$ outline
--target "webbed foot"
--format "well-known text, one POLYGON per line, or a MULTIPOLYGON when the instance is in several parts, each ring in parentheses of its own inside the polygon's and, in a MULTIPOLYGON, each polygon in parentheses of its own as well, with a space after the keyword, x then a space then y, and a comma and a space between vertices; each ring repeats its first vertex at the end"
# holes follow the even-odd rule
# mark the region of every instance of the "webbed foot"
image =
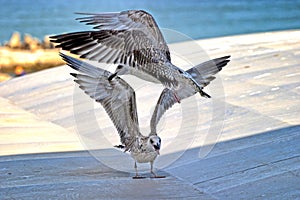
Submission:
POLYGON ((151 178, 166 178, 166 176, 162 176, 156 175, 155 176, 151 176, 151 178))
POLYGON ((132 179, 145 179, 147 177, 141 176, 136 176, 132 177, 132 179))

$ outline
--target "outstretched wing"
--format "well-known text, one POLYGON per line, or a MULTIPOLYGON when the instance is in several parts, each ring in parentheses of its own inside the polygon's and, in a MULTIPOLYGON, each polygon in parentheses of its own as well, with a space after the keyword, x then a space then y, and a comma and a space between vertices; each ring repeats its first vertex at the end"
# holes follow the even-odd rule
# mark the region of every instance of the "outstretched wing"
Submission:
POLYGON ((138 123, 138 118, 137 114, 136 105, 135 93, 129 84, 122 79, 118 77, 108 82, 108 77, 112 74, 105 70, 98 68, 74 58, 61 53, 59 54, 67 64, 74 69, 82 73, 77 74, 73 73, 70 74, 75 77, 75 81, 83 91, 97 102, 101 103, 107 113, 115 126, 120 136, 121 141, 129 151, 134 141, 137 136, 141 136, 138 123))
POLYGON ((194 78, 194 79, 200 86, 204 87, 208 85, 211 81, 215 79, 215 77, 214 75, 221 71, 223 67, 225 67, 230 60, 229 61, 230 56, 225 56, 219 58, 213 59, 195 66, 186 71, 194 78))
POLYGON ((51 36, 51 41, 60 44, 56 47, 60 47, 64 50, 68 50, 77 55, 81 55, 81 57, 100 62, 128 65, 132 67, 141 66, 147 63, 155 63, 161 60, 166 61, 170 61, 170 52, 161 32, 158 27, 153 17, 147 12, 140 10, 131 10, 118 13, 105 13, 95 14, 81 13, 89 16, 78 18, 79 21, 90 25, 94 25, 94 29, 98 29, 95 31, 89 31, 69 33, 55 36, 51 36))
MULTIPOLYGON (((190 74, 199 85, 203 88, 208 85, 211 81, 215 79, 215 74, 222 70, 223 67, 226 66, 229 61, 230 56, 226 56, 217 58, 200 64, 186 71, 190 74)), ((178 101, 174 97, 174 93, 169 88, 165 88, 162 92, 157 103, 150 122, 151 134, 156 134, 156 127, 159 121, 165 112, 174 105, 178 101)), ((182 100, 191 96, 197 93, 194 89, 188 86, 184 86, 177 90, 176 89, 176 93, 177 97, 182 100)))

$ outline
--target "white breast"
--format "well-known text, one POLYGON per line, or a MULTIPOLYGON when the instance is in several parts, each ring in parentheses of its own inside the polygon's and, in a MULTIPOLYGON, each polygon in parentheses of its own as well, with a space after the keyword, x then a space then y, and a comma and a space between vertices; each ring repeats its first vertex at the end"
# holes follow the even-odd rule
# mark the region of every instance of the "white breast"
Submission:
POLYGON ((131 152, 131 156, 139 163, 146 163, 152 161, 154 161, 156 159, 157 155, 158 155, 156 151, 152 151, 150 152, 131 152))

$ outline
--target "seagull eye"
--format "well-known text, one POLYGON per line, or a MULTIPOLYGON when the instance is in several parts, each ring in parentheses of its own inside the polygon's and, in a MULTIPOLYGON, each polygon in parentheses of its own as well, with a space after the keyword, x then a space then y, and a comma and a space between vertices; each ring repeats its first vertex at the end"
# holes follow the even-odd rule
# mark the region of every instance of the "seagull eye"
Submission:
POLYGON ((153 141, 154 140, 150 139, 150 142, 153 143, 153 141))
POLYGON ((122 65, 118 65, 117 68, 117 69, 121 69, 122 67, 122 65))

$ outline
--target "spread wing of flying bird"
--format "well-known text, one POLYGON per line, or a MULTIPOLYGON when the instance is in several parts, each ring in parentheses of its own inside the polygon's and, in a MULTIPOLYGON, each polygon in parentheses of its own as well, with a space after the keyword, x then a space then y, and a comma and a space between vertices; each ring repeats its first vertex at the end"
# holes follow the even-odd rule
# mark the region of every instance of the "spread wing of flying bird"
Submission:
POLYGON ((137 65, 142 65, 148 62, 155 62, 162 59, 165 60, 170 60, 170 52, 161 32, 152 16, 145 11, 137 10, 131 10, 118 13, 102 13, 98 14, 82 13, 78 14, 87 15, 86 17, 78 18, 79 21, 94 26, 95 31, 86 31, 70 33, 50 37, 52 42, 61 43, 56 47, 60 47, 64 50, 69 50, 74 53, 82 56, 80 57, 101 62, 129 65, 133 67, 137 65))
POLYGON ((53 36, 51 36, 51 42, 58 43, 57 47, 61 47, 64 50, 68 50, 72 53, 80 55, 83 58, 107 63, 118 64, 115 73, 109 77, 110 80, 117 75, 130 74, 137 76, 142 79, 162 84, 173 91, 173 95, 176 101, 180 102, 179 96, 176 92, 176 89, 185 87, 190 84, 195 92, 199 92, 202 97, 211 97, 203 91, 201 86, 197 82, 189 73, 172 64, 169 49, 153 17, 148 13, 142 10, 129 10, 118 13, 104 13, 94 14, 82 13, 85 17, 78 18, 79 21, 89 25, 93 25, 95 30, 69 33, 53 36))
MULTIPOLYGON (((186 71, 197 81, 199 85, 203 88, 208 85, 211 81, 215 79, 215 75, 225 67, 229 61, 230 56, 226 56, 217 58, 200 64, 186 71)), ((162 92, 157 103, 150 122, 151 133, 156 133, 156 129, 157 125, 163 114, 177 102, 173 97, 173 93, 169 88, 165 88, 162 92)), ((192 88, 187 85, 186 86, 175 91, 181 100, 192 96, 197 93, 192 88)))
POLYGON ((150 162, 151 166, 151 172, 155 178, 162 178, 165 176, 157 176, 153 171, 153 163, 159 153, 161 143, 161 139, 155 134, 150 133, 148 136, 143 136, 140 132, 137 113, 135 92, 129 84, 119 77, 116 77, 112 80, 107 79, 112 73, 102 69, 94 67, 92 65, 74 58, 61 53, 59 54, 67 64, 72 68, 78 71, 80 73, 71 73, 72 76, 75 77, 75 81, 83 91, 97 102, 101 104, 109 116, 117 130, 119 134, 122 145, 124 145, 125 150, 130 152, 135 161, 136 176, 133 178, 143 178, 138 175, 136 162, 142 163, 145 162, 150 162))

